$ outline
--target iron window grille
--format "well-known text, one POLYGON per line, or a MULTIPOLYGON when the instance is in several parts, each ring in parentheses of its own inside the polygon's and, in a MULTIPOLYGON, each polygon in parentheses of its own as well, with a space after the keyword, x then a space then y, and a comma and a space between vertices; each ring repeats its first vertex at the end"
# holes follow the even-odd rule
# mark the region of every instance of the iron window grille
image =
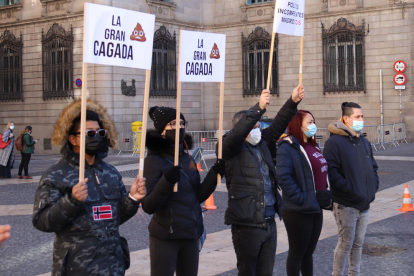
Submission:
POLYGON ((22 76, 22 53, 23 45, 22 40, 22 36, 20 33, 20 38, 16 38, 15 35, 8 30, 5 30, 3 34, 0 37, 0 101, 8 101, 19 100, 23 101, 22 76))
POLYGON ((50 99, 74 98, 72 85, 73 79, 73 34, 72 27, 70 28, 70 32, 66 32, 62 26, 56 23, 54 23, 45 36, 42 29, 42 67, 43 79, 42 83, 43 87, 43 100, 50 99))
POLYGON ((325 29, 322 23, 323 58, 323 70, 324 94, 327 92, 362 92, 366 93, 365 76, 365 56, 364 41, 365 33, 363 21, 361 26, 356 26, 343 18, 339 18, 337 22, 333 24, 329 30, 325 29))
POLYGON ((151 78, 150 97, 176 97, 177 85, 177 75, 176 52, 176 33, 172 36, 165 26, 161 26, 154 34, 153 52, 151 78))
MULTIPOLYGON (((271 42, 271 36, 267 31, 260 27, 257 27, 247 38, 242 34, 242 56, 243 74, 242 72, 243 80, 243 97, 248 96, 256 96, 261 95, 262 90, 266 88, 268 74, 269 58, 271 42)), ((272 67, 270 86, 270 92, 274 95, 279 95, 278 84, 278 57, 277 53, 278 45, 278 37, 276 33, 274 44, 274 49, 272 67)))
POLYGON ((0 6, 6 6, 15 4, 19 4, 19 0, 0 0, 0 6))
POLYGON ((249 5, 253 4, 262 3, 273 2, 273 0, 246 0, 246 4, 249 5))

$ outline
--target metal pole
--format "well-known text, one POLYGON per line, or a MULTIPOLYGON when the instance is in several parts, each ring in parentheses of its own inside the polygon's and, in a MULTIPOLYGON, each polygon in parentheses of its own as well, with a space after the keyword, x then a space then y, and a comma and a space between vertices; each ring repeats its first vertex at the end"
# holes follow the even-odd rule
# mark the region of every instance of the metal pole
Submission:
POLYGON ((381 121, 381 125, 385 124, 384 123, 383 112, 383 95, 382 78, 382 69, 380 69, 380 107, 381 111, 380 109, 381 121))
POLYGON ((400 94, 400 122, 404 122, 402 120, 402 96, 401 89, 399 90, 400 94))
MULTIPOLYGON (((385 124, 384 123, 383 108, 383 95, 382 78, 382 69, 380 69, 380 105, 381 125, 385 124)), ((381 143, 383 143, 384 139, 384 133, 382 128, 380 127, 379 126, 379 130, 381 133, 381 143)))

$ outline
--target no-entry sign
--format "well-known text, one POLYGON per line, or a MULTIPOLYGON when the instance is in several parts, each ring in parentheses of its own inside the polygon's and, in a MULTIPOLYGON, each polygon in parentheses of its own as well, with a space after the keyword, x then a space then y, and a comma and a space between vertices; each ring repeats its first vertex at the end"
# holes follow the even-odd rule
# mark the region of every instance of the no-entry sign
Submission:
POLYGON ((399 73, 394 76, 394 83, 397 85, 403 85, 405 84, 407 80, 406 76, 402 73, 399 73))

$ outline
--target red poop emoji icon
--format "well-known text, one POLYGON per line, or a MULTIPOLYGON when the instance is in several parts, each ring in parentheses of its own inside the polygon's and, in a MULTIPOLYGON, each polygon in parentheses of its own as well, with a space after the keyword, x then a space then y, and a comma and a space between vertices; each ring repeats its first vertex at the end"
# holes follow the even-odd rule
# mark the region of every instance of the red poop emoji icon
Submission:
POLYGON ((133 40, 141 42, 145 42, 146 40, 145 34, 143 29, 142 28, 142 27, 138 22, 132 33, 130 37, 131 40, 133 40))
POLYGON ((210 57, 212 59, 219 59, 220 57, 218 46, 217 46, 215 42, 211 52, 210 57))

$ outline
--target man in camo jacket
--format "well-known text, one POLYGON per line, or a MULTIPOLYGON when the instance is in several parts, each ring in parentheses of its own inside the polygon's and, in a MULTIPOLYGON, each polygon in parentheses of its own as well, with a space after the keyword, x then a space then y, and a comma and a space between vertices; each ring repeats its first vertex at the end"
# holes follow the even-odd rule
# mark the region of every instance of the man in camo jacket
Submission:
POLYGON ((46 232, 55 232, 56 236, 53 249, 53 259, 52 276, 80 276, 84 275, 93 276, 115 276, 124 275, 126 270, 129 266, 129 249, 126 241, 118 232, 119 226, 136 214, 141 200, 146 194, 144 178, 137 177, 128 193, 125 188, 120 173, 112 166, 101 160, 107 156, 108 146, 114 147, 116 143, 116 132, 112 121, 104 108, 95 102, 88 101, 87 110, 85 153, 85 181, 79 183, 80 119, 80 113, 81 105, 80 101, 76 101, 63 111, 55 127, 53 139, 54 144, 62 146, 62 159, 51 167, 43 174, 36 192, 34 206, 32 222, 36 229, 46 232))

